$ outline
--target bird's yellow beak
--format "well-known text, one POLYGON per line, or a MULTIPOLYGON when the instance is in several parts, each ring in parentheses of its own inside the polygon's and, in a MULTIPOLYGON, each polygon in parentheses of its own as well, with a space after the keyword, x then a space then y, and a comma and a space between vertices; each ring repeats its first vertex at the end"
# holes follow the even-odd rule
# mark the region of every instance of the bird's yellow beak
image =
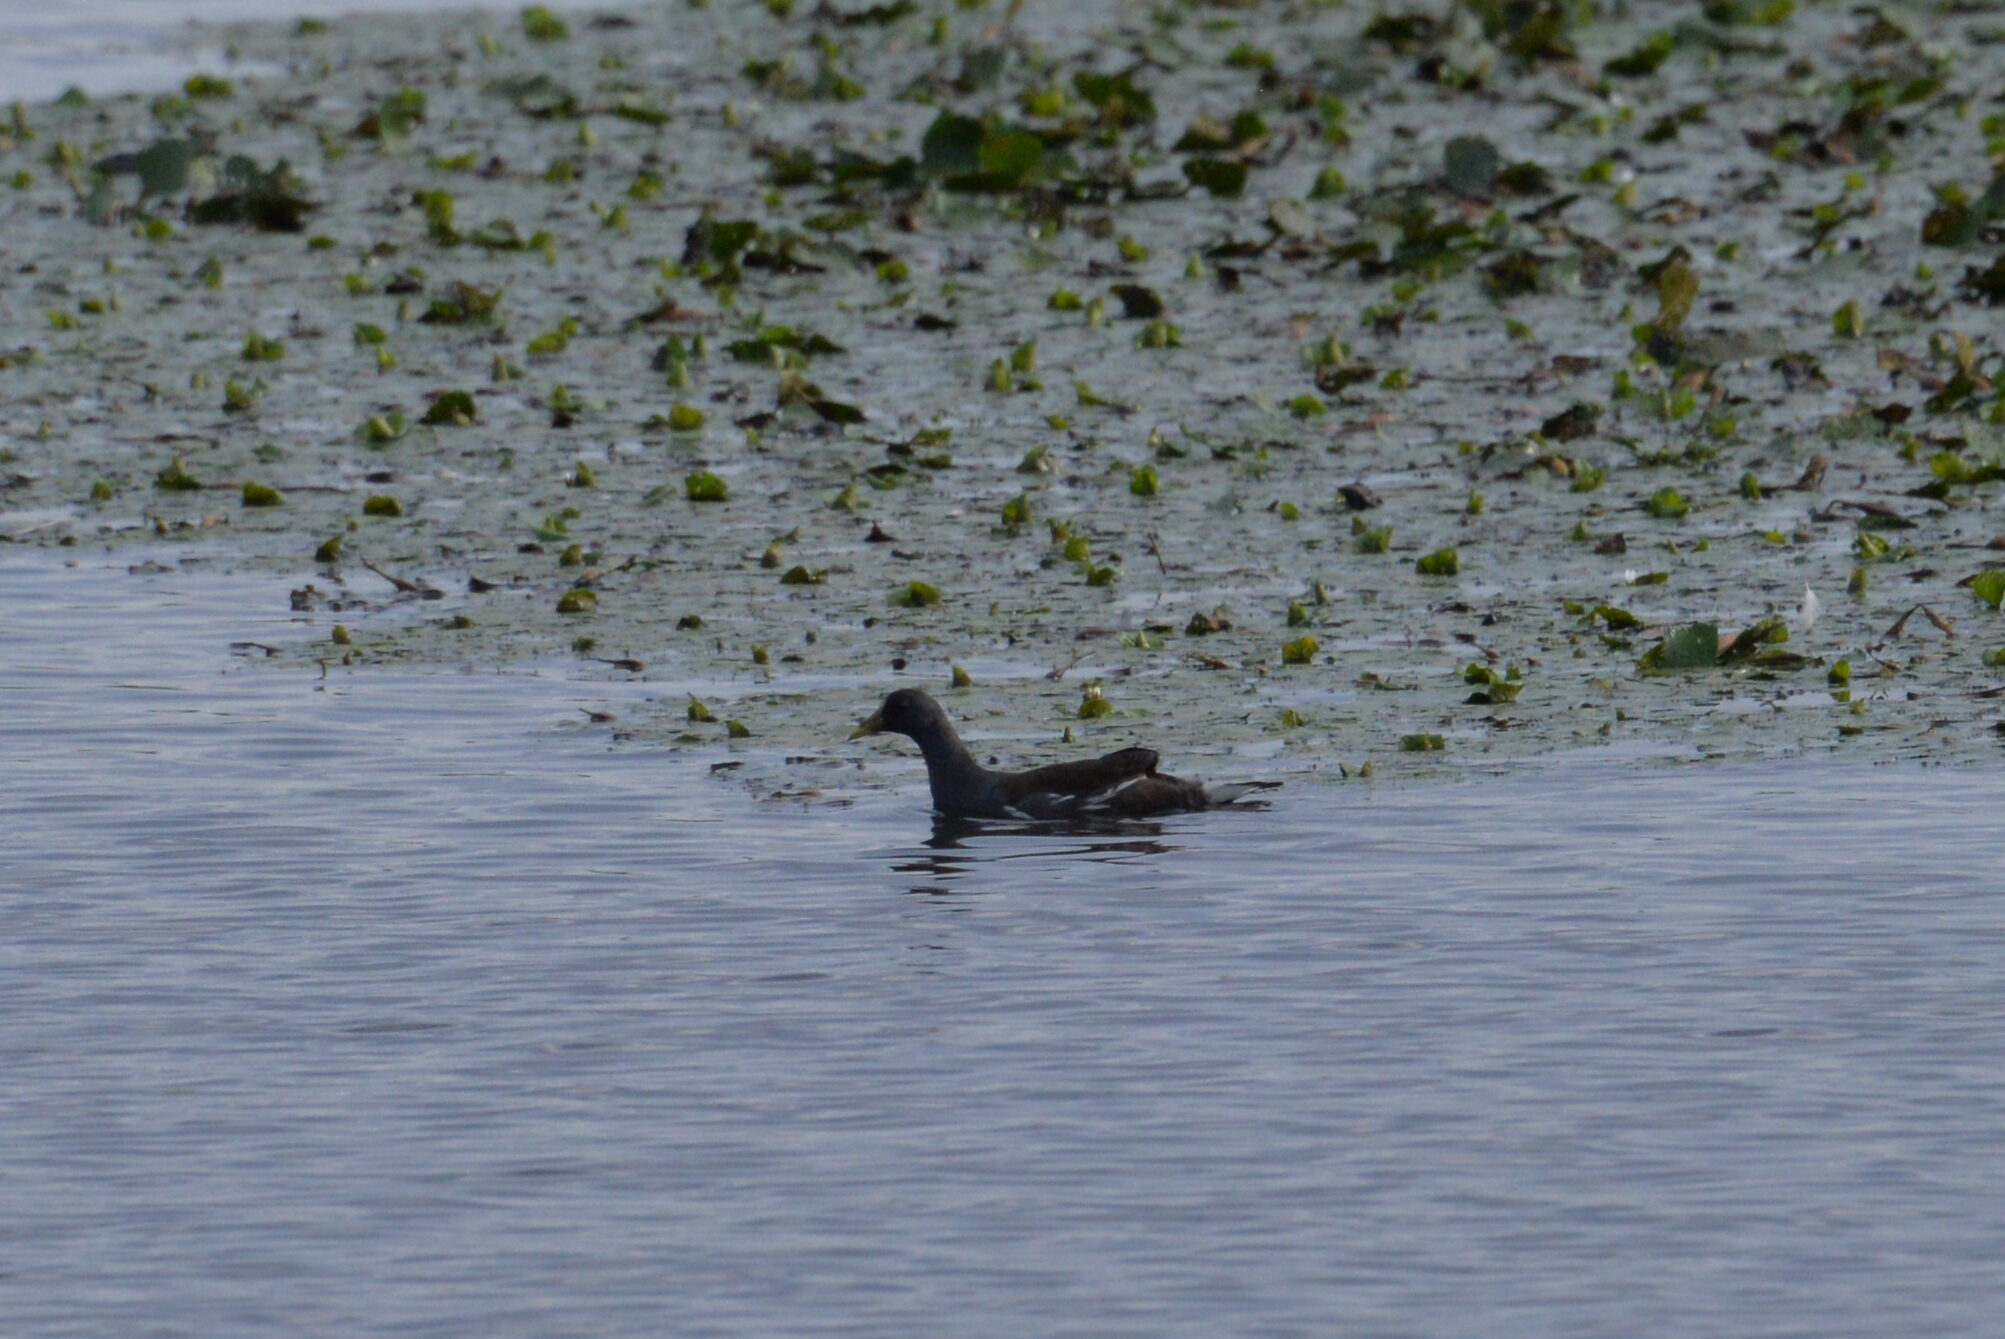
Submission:
POLYGON ((858 725, 848 737, 852 740, 881 733, 884 729, 881 711, 873 714, 858 725))

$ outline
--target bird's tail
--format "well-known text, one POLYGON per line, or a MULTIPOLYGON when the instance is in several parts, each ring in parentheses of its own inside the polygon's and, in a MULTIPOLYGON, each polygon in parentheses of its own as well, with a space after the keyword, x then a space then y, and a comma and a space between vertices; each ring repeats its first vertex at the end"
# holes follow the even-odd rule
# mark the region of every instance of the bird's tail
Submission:
POLYGON ((1213 807, 1229 805, 1252 793, 1278 788, 1283 784, 1278 781, 1254 781, 1217 785, 1206 785, 1205 792, 1207 803, 1213 807))

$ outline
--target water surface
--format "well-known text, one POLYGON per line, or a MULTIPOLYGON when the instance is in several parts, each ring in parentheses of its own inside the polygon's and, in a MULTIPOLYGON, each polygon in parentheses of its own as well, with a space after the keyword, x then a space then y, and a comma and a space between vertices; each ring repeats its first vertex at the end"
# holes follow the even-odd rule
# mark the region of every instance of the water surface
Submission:
POLYGON ((1417 1335, 1974 1335, 1994 1332, 2005 1233, 2000 936, 1993 823, 2004 789, 1993 771, 1562 764, 1409 789, 1291 785, 1273 808, 1102 835, 933 832, 918 778, 887 792, 817 774, 821 799, 762 803, 678 752, 621 743, 577 708, 621 710, 639 689, 517 674, 351 675, 270 667, 229 643, 304 644, 280 581, 9 561, 0 565, 0 832, 0 1331, 10 1335, 1417 1335))
MULTIPOLYGON (((8 6, 6 42, 0 44, 0 102, 47 100, 76 85, 95 98, 123 92, 167 90, 197 71, 223 72, 237 68, 229 52, 205 41, 192 25, 243 22, 286 22, 305 16, 328 18, 368 13, 469 10, 510 17, 523 6, 462 0, 171 0, 68 0, 60 6, 8 6)), ((541 0, 548 8, 580 9, 592 0, 541 0)))

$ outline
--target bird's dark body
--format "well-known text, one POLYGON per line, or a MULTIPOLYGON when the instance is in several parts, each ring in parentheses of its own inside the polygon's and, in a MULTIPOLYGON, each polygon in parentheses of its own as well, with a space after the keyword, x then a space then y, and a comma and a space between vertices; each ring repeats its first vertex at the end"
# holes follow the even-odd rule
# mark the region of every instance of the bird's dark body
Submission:
POLYGON ((1242 783, 1215 787, 1158 773, 1158 753, 1148 748, 1126 748, 1094 759, 1052 764, 1020 772, 1001 772, 982 767, 968 752, 939 703, 918 689, 900 689, 888 695, 879 711, 861 725, 856 734, 899 733, 913 738, 925 756, 935 810, 949 818, 1062 820, 1096 818, 1134 819, 1223 806, 1251 791, 1276 786, 1275 782, 1242 783))

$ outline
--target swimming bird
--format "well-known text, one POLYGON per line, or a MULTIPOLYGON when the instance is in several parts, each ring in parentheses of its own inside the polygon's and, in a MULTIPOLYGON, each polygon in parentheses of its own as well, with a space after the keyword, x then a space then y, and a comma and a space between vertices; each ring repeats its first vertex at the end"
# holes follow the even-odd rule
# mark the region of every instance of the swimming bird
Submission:
POLYGON ((1099 817, 1132 819, 1225 806, 1252 792, 1280 786, 1271 780, 1211 786, 1157 773, 1158 753, 1146 748, 1126 748, 1095 759, 1053 764, 1015 773, 986 769, 970 754, 941 705, 921 689, 905 688, 890 692, 878 710, 852 731, 851 739, 887 732, 907 735, 918 744, 925 758, 935 810, 949 818, 1060 820, 1099 817))

